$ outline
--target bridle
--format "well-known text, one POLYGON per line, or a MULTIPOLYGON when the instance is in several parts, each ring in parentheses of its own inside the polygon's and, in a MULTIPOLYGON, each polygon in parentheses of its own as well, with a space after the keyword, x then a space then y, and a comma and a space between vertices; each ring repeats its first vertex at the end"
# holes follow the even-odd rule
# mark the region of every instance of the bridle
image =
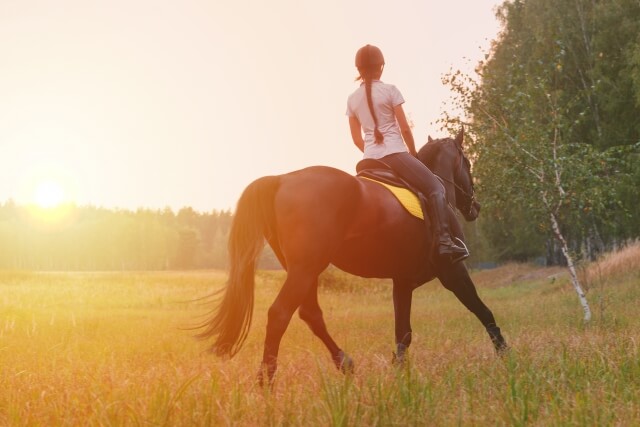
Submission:
POLYGON ((465 207, 466 213, 462 210, 464 216, 470 216, 472 212, 475 201, 476 202, 474 185, 471 176, 469 176, 471 188, 471 192, 470 193, 464 189, 458 184, 455 181, 455 177, 459 175, 465 171, 462 170, 463 166, 463 162, 466 164, 468 169, 470 170, 469 161, 462 150, 458 145, 454 143, 455 146, 461 158, 458 163, 457 172, 454 173, 454 181, 438 176, 441 180, 451 184, 461 193, 469 199, 469 205, 467 210, 465 207))

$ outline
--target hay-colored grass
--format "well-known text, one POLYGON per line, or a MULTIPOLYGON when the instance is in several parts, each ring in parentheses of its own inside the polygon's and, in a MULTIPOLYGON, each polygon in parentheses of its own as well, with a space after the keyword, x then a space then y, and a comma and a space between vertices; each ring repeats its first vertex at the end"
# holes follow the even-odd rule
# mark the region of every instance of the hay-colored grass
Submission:
MULTIPOLYGON (((294 318, 282 342, 279 372, 273 389, 260 389, 254 382, 261 355, 267 309, 284 278, 281 272, 258 273, 254 322, 245 347, 233 360, 220 360, 205 352, 206 343, 196 341, 185 327, 195 324, 209 309, 203 301, 194 301, 224 284, 223 272, 171 273, 0 273, 0 426, 99 425, 169 425, 173 426, 270 425, 370 426, 375 425, 640 425, 640 321, 636 313, 640 298, 636 274, 589 291, 591 301, 607 301, 595 311, 592 323, 585 327, 581 321, 581 309, 568 282, 550 279, 557 271, 527 269, 514 274, 519 267, 511 266, 502 272, 514 280, 493 286, 501 277, 500 269, 492 271, 493 280, 477 279, 482 298, 492 308, 513 350, 506 359, 497 359, 480 323, 448 292, 435 281, 415 291, 412 321, 414 333, 410 364, 403 370, 390 365, 393 348, 393 314, 390 286, 383 281, 321 290, 320 300, 330 332, 356 362, 356 374, 347 378, 335 371, 325 349, 298 317, 294 318)), ((334 274, 331 281, 348 280, 351 276, 334 274)))
POLYGON ((628 245, 617 251, 607 253, 602 256, 596 261, 589 264, 584 270, 584 274, 583 278, 591 284, 601 284, 604 282, 611 284, 616 281, 625 279, 630 276, 640 280, 640 240, 628 245))

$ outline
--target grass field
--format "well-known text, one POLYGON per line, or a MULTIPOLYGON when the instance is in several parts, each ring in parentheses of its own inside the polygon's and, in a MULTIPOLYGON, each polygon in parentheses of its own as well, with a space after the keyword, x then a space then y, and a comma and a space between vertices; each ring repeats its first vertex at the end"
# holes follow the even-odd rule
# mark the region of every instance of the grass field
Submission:
POLYGON ((390 285, 383 281, 369 281, 335 273, 329 278, 333 288, 321 291, 320 300, 330 332, 356 362, 356 374, 347 378, 336 372, 324 347, 298 318, 294 319, 282 342, 279 372, 273 389, 260 389, 254 382, 261 355, 267 309, 282 281, 282 272, 258 273, 254 322, 246 345, 233 360, 219 360, 206 352, 206 343, 195 341, 187 328, 208 311, 206 303, 193 301, 225 283, 224 272, 162 273, 50 273, 0 272, 0 425, 195 425, 312 425, 333 426, 408 425, 622 425, 640 425, 640 247, 636 247, 581 269, 595 317, 589 326, 582 325, 582 310, 563 270, 512 265, 473 274, 481 296, 493 311, 513 351, 504 359, 495 358, 491 343, 479 322, 435 280, 415 292, 412 322, 415 335, 409 365, 399 370, 390 365, 393 346, 393 316, 390 285))

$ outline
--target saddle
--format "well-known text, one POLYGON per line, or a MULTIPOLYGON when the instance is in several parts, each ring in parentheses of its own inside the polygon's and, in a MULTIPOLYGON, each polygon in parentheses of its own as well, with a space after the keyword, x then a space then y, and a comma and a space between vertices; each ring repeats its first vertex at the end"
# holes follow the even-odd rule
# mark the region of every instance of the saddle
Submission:
POLYGON ((420 220, 424 220, 426 216, 426 197, 394 173, 392 169, 385 163, 379 160, 373 159, 362 159, 356 166, 356 172, 358 177, 373 181, 383 186, 389 190, 409 213, 420 220))

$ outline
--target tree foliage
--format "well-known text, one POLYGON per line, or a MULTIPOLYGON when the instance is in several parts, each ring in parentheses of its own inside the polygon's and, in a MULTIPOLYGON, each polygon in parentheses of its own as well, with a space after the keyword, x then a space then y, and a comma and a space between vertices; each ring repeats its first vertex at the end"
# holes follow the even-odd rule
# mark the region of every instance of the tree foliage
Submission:
MULTIPOLYGON (((640 2, 636 0, 516 0, 502 5, 498 13, 503 29, 486 60, 478 65, 476 78, 455 71, 444 78, 455 91, 457 103, 469 118, 466 122, 473 140, 474 174, 478 180, 479 193, 484 201, 483 212, 486 236, 497 246, 510 251, 496 251, 502 260, 548 254, 551 261, 558 259, 557 243, 550 244, 555 221, 572 252, 591 257, 628 238, 638 236, 638 217, 634 194, 639 183, 637 154, 640 137, 640 2)), ((453 117, 444 117, 448 125, 459 126, 453 117)))

